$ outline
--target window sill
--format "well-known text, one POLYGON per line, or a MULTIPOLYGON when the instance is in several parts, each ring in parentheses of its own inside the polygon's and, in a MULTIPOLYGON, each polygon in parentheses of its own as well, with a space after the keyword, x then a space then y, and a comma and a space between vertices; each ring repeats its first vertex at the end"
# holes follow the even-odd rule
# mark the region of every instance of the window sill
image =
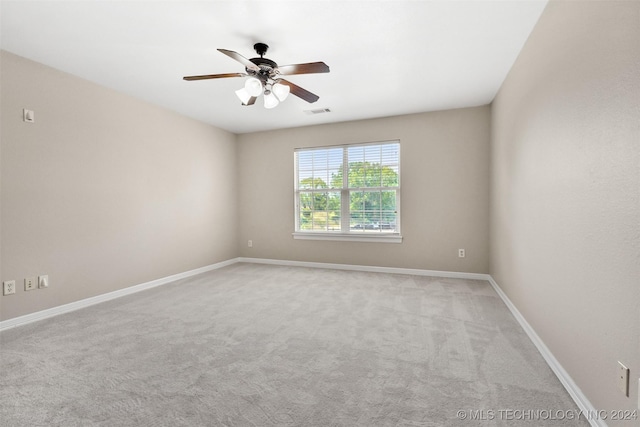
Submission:
POLYGON ((344 241, 359 242, 392 243, 402 243, 402 236, 399 234, 390 233, 386 234, 380 233, 381 234, 349 233, 350 234, 342 233, 331 233, 309 232, 293 232, 293 239, 306 240, 344 241))

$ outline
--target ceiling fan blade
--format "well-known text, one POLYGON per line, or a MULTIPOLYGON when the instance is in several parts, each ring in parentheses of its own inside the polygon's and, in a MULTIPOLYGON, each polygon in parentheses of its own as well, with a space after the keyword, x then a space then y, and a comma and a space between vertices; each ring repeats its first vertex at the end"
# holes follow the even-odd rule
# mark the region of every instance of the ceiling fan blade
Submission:
POLYGON ((250 97, 250 98, 245 105, 244 103, 241 105, 245 106, 249 106, 254 105, 257 99, 257 97, 250 97))
POLYGON ((219 51, 244 65, 247 69, 250 69, 256 71, 260 71, 260 68, 255 64, 248 59, 234 51, 232 51, 224 49, 216 49, 219 51))
POLYGON ((290 93, 310 103, 316 102, 320 97, 316 95, 299 86, 295 85, 295 84, 283 79, 279 79, 278 82, 286 85, 290 87, 290 93))
POLYGON ((287 65, 278 67, 278 72, 283 75, 305 74, 322 73, 327 73, 330 71, 329 66, 322 62, 315 62, 309 63, 287 65))
POLYGON ((244 73, 227 73, 225 74, 215 74, 207 75, 191 76, 187 76, 183 77, 184 80, 191 81, 197 80, 214 79, 220 78, 235 77, 243 77, 248 75, 244 73))

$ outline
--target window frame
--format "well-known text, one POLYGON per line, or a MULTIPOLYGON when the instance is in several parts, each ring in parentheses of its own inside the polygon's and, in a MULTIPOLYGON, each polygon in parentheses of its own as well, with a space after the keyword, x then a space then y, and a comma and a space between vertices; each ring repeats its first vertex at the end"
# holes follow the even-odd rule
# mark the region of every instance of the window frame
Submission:
POLYGON ((309 240, 350 241, 388 243, 402 243, 401 226, 401 148, 400 139, 382 141, 310 147, 303 147, 294 149, 294 212, 295 226, 293 234, 293 239, 309 240), (398 150, 397 161, 398 179, 397 186, 389 187, 349 187, 349 174, 344 172, 348 170, 348 149, 354 147, 391 145, 396 144, 398 150), (381 192, 385 190, 394 190, 396 197, 396 205, 395 216, 396 226, 394 231, 380 231, 376 232, 356 231, 351 231, 350 194, 355 191, 374 191, 381 192), (342 186, 338 188, 306 189, 299 188, 299 174, 298 153, 316 150, 327 150, 342 148, 342 167, 343 171, 342 186), (341 224, 340 231, 312 231, 300 230, 300 193, 329 193, 331 192, 340 192, 341 206, 340 210, 341 224))

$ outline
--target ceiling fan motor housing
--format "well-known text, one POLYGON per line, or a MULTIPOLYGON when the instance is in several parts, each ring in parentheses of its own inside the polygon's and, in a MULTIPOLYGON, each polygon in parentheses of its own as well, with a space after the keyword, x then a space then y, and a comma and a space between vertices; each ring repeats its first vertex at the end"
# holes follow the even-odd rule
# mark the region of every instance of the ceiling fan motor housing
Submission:
POLYGON ((263 81, 265 81, 271 78, 275 78, 276 74, 275 70, 277 69, 277 63, 271 60, 266 58, 261 57, 259 58, 254 58, 248 59, 261 69, 257 71, 247 68, 245 68, 248 74, 257 78, 263 81))
POLYGON ((271 79, 275 79, 276 75, 276 70, 278 66, 276 62, 264 57, 264 55, 267 51, 269 47, 266 43, 254 43, 254 49, 260 57, 248 59, 261 69, 257 71, 247 68, 245 68, 248 74, 257 78, 265 84, 271 79))

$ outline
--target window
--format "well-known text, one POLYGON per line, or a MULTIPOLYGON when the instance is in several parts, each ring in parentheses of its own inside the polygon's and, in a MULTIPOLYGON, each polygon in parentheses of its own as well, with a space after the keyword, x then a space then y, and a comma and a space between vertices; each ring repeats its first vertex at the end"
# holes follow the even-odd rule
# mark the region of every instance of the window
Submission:
POLYGON ((400 242, 400 149, 399 141, 300 149, 295 150, 295 213, 296 217, 295 238, 310 239, 377 241, 400 242))

